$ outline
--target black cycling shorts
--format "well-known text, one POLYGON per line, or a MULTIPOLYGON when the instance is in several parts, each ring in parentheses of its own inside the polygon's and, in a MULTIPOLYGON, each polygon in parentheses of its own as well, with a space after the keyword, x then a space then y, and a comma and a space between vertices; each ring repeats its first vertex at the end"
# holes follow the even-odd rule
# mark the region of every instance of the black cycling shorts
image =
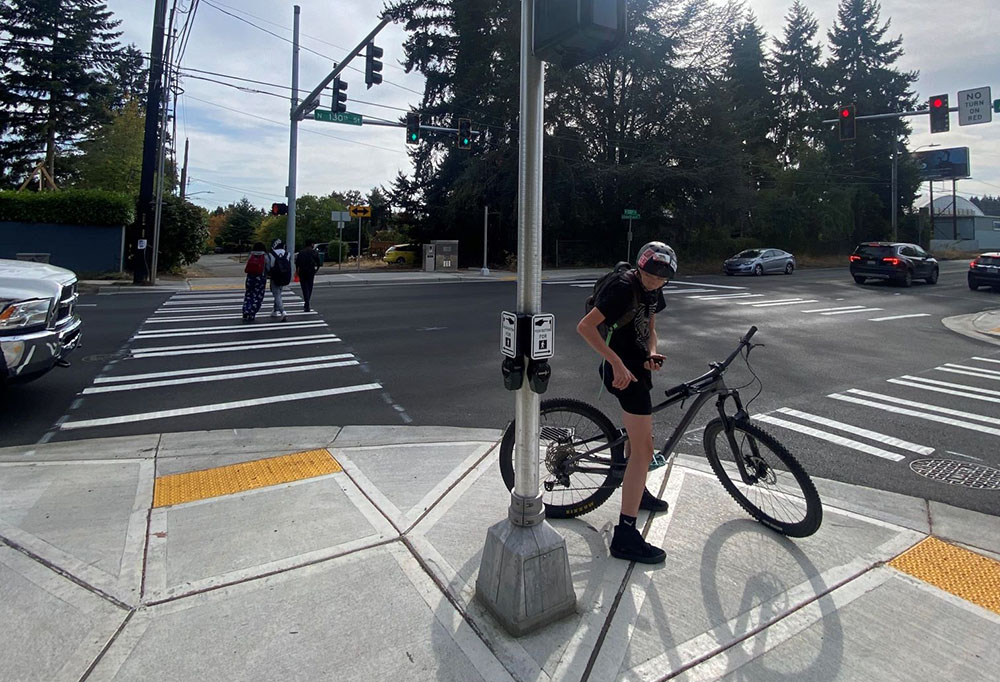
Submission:
POLYGON ((650 390, 646 385, 644 374, 648 374, 648 370, 643 370, 636 374, 637 381, 632 382, 624 389, 619 389, 612 387, 613 373, 611 365, 605 362, 599 366, 599 373, 602 377, 605 386, 611 394, 617 397, 624 412, 636 415, 652 415, 652 403, 650 390))

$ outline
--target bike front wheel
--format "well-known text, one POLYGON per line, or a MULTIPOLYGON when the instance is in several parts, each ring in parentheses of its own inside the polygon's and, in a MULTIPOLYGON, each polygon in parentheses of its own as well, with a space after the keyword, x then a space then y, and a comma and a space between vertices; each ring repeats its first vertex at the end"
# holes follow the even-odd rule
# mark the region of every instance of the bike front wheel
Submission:
MULTIPOLYGON (((608 447, 618 436, 618 431, 607 417, 595 407, 578 400, 557 398, 540 401, 540 435, 537 465, 539 466, 543 500, 548 518, 572 518, 593 510, 606 501, 620 484, 625 465, 624 444, 608 447)), ((505 430, 500 449, 500 468, 504 483, 509 491, 513 489, 515 477, 515 422, 512 421, 505 430)))
POLYGON ((817 491, 809 476, 795 458, 772 436, 757 426, 745 421, 732 421, 732 432, 727 434, 725 422, 719 417, 707 423, 704 433, 704 445, 710 465, 724 487, 743 509, 761 523, 785 535, 793 537, 806 537, 816 532, 822 523, 822 505, 817 491), (745 481, 736 463, 738 457, 747 473, 745 481))

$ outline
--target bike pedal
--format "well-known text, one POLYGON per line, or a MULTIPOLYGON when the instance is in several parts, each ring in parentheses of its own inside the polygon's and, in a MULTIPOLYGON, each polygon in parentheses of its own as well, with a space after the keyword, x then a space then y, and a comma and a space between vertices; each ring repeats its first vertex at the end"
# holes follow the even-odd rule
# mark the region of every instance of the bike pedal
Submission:
POLYGON ((659 453, 655 453, 652 460, 647 470, 652 471, 667 465, 667 458, 659 453))

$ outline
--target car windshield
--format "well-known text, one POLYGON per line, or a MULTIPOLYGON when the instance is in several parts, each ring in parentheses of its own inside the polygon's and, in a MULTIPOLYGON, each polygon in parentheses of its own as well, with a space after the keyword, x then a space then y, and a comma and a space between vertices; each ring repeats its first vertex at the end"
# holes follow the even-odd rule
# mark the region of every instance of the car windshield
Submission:
POLYGON ((893 247, 889 246, 871 245, 864 244, 857 247, 856 254, 862 256, 878 258, 886 257, 890 257, 895 255, 893 247))
POLYGON ((755 258, 759 256, 761 252, 760 250, 745 250, 734 257, 737 258, 755 258))

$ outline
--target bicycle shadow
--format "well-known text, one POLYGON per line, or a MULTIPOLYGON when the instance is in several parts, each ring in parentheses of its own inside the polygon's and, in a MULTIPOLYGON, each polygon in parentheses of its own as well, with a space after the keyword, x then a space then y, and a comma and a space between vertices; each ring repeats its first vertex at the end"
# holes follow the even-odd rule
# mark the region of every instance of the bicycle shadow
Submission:
MULTIPOLYGON (((702 636, 702 651, 706 642, 714 643, 709 650, 691 660, 681 660, 683 645, 667 652, 672 676, 705 662, 713 662, 712 671, 733 680, 759 681, 787 681, 836 679, 843 662, 844 638, 840 617, 831 595, 826 594, 807 607, 820 610, 815 619, 796 629, 794 625, 777 631, 770 628, 797 610, 814 595, 826 593, 829 588, 820 572, 801 548, 789 539, 771 531, 748 519, 737 519, 720 524, 708 537, 702 552, 700 566, 702 598, 712 628, 702 636), (795 656, 765 656, 766 652, 778 650, 806 631, 821 628, 812 640, 819 639, 819 647, 811 661, 805 662, 809 646, 797 646, 795 656), (797 586, 788 584, 775 572, 766 567, 786 564, 789 558, 796 563, 805 579, 798 587, 809 586, 806 591, 799 590, 798 603, 790 603, 790 594, 797 586), (731 571, 721 572, 719 568, 736 562, 726 561, 730 553, 744 564, 763 567, 745 579, 741 590, 731 571), (729 579, 728 590, 720 588, 720 578, 724 576, 729 579), (740 593, 735 598, 722 596, 725 591, 732 594, 733 588, 740 593), (727 551, 727 543, 738 540, 738 547, 727 551), (726 658, 724 666, 714 659, 721 656, 726 658), (770 661, 780 662, 781 667, 771 667, 770 661)), ((668 639, 670 626, 667 621, 668 605, 660 601, 657 591, 651 591, 647 598, 651 600, 651 611, 658 621, 656 626, 668 639)))

